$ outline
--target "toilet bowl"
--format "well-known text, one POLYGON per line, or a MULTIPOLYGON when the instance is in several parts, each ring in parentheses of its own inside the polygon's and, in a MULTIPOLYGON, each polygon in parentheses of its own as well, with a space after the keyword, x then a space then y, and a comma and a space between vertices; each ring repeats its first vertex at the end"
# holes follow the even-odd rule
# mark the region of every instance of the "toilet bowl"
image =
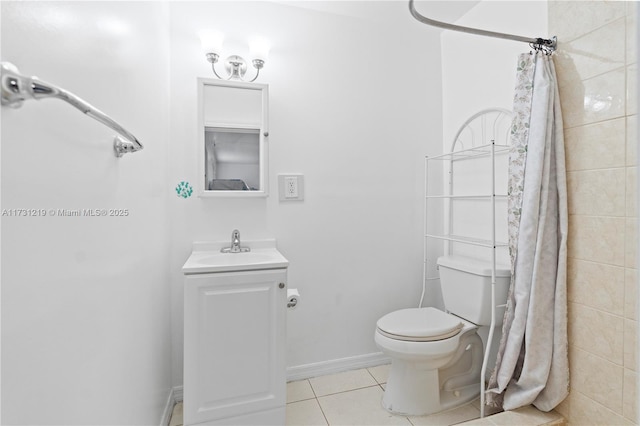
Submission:
MULTIPOLYGON (((458 256, 445 256, 438 259, 439 270, 444 301, 448 313, 433 307, 403 309, 389 313, 378 320, 375 333, 375 342, 382 352, 391 359, 391 366, 381 405, 388 411, 397 414, 416 416, 432 414, 462 405, 476 398, 480 392, 481 369, 484 355, 484 344, 478 333, 480 327, 486 329, 491 323, 491 285, 492 268, 485 262, 458 256)), ((505 304, 510 278, 509 267, 496 267, 495 282, 496 305, 505 304)), ((493 325, 500 326, 502 317, 501 312, 496 312, 496 318, 501 318, 493 325)), ((491 346, 497 346, 495 339, 491 346)))
POLYGON ((482 341, 476 332, 477 326, 467 321, 434 308, 403 309, 386 315, 378 321, 375 336, 375 342, 385 355, 393 359, 382 402, 383 407, 394 414, 411 415, 424 415, 442 411, 475 399, 479 392, 480 369, 482 362, 482 341))

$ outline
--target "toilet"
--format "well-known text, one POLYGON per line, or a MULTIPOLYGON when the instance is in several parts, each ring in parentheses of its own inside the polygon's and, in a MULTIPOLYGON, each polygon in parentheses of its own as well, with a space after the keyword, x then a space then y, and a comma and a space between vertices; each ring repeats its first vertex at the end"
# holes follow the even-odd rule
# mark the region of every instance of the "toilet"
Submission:
MULTIPOLYGON (((392 360, 391 366, 382 401, 383 407, 390 413, 415 416, 432 414, 459 406, 477 398, 480 392, 480 379, 486 339, 491 322, 491 263, 457 255, 448 255, 437 259, 442 291, 446 312, 431 307, 403 309, 389 313, 378 320, 375 335, 375 342, 382 352, 392 360)), ((510 271, 508 266, 496 265, 496 306, 505 304, 510 281, 510 271)), ((502 323, 504 308, 498 308, 496 312, 496 332, 502 323)), ((500 341, 495 335, 491 347, 496 349, 500 341)))

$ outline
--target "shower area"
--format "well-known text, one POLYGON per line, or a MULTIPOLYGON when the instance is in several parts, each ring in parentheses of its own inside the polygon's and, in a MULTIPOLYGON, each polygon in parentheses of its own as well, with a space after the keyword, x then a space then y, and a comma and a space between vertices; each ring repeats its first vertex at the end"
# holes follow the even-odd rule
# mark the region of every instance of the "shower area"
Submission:
MULTIPOLYGON (((431 28, 414 21, 405 2, 222 2, 73 2, 5 2, 1 3, 1 60, 15 64, 24 76, 35 75, 79 95, 133 135, 145 149, 117 158, 112 147, 115 132, 55 98, 27 102, 19 109, 2 107, 1 186, 1 422, 5 424, 166 424, 174 399, 179 399, 182 383, 182 278, 180 269, 195 239, 227 239, 230 228, 258 238, 274 236, 291 263, 289 280, 305 292, 305 303, 288 322, 287 366, 291 372, 341 359, 374 359, 377 352, 369 331, 383 312, 416 304, 422 275, 424 157, 447 152, 456 131, 467 118, 486 108, 512 109, 517 56, 528 50, 526 44, 431 28), (213 20, 229 33, 232 47, 239 50, 244 36, 258 30, 272 38, 274 48, 258 82, 269 84, 271 97, 270 177, 272 185, 278 173, 306 173, 306 201, 295 206, 279 204, 276 195, 248 200, 209 200, 176 198, 174 188, 178 182, 195 182, 196 78, 213 76, 201 53, 195 30, 209 26, 213 20), (128 212, 118 217, 73 216, 71 211, 102 210, 128 212), (361 250, 335 246, 336 239, 351 234, 361 250), (392 57, 409 58, 400 79, 392 57), (395 52, 380 66, 380 52, 395 52), (335 267, 318 271, 318 259, 335 267), (345 63, 357 64, 358 70, 345 71, 345 63), (23 212, 46 211, 38 217, 23 212)), ((441 18, 446 22, 514 34, 558 37, 554 59, 559 82, 565 134, 569 226, 567 276, 570 395, 555 409, 573 424, 638 424, 637 409, 637 39, 638 3, 601 1, 501 1, 481 0, 441 18)), ((417 7, 436 17, 454 2, 417 2, 417 7)), ((427 289, 424 305, 442 304, 437 289, 427 289)))
MULTIPOLYGON (((503 19, 506 15, 521 26, 538 19, 547 20, 548 29, 540 33, 558 36, 558 50, 554 56, 563 114, 566 157, 568 208, 567 277, 570 395, 555 409, 573 424, 637 424, 637 312, 637 143, 637 2, 579 2, 549 1, 541 16, 535 10, 505 2, 482 2, 457 22, 463 25, 485 23, 485 28, 504 29, 503 19), (520 20, 527 12, 531 19, 520 20)), ((442 34, 444 130, 445 144, 452 136, 457 122, 484 107, 482 100, 513 96, 512 87, 494 84, 515 72, 515 59, 522 50, 519 46, 499 46, 491 39, 473 39, 447 31, 442 34), (474 79, 465 78, 464 67, 477 63, 474 79), (489 68, 480 64, 493 63, 489 68), (489 80, 488 85, 478 83, 489 80)), ((514 33, 523 34, 523 29, 512 28, 514 33)))

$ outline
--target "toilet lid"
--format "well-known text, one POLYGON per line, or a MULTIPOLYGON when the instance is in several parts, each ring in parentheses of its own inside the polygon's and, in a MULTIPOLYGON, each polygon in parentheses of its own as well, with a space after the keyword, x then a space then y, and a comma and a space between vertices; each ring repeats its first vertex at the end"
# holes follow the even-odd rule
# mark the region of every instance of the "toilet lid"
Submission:
POLYGON ((404 309, 392 312, 384 316, 378 320, 377 325, 378 331, 382 334, 392 339, 408 341, 433 341, 446 339, 456 335, 463 329, 463 324, 459 318, 441 311, 435 308, 429 307, 427 308, 416 308, 404 309))

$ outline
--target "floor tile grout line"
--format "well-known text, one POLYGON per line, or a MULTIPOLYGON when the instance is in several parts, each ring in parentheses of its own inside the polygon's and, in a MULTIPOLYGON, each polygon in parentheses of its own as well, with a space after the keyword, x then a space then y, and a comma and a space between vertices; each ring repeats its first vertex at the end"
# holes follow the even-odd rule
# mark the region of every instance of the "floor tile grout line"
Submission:
MULTIPOLYGON (((386 381, 382 383, 369 371, 369 368, 366 368, 366 369, 373 378, 379 385, 386 384, 386 381)), ((388 365, 390 369, 390 364, 380 364, 383 365, 388 365)), ((378 367, 380 366, 375 366, 378 367)))
POLYGON ((315 399, 317 405, 320 409, 324 419, 327 426, 330 426, 327 418, 321 405, 317 395, 315 389, 314 389, 310 379, 306 379, 306 380, 309 384, 310 388, 311 388, 314 395, 314 399, 315 399))
POLYGON ((330 426, 330 424, 327 417, 326 416, 318 398, 316 397, 315 399, 317 404, 320 409, 323 416, 325 420, 326 425, 329 426, 330 426))
MULTIPOLYGON (((303 379, 295 382, 306 381, 312 391, 313 395, 313 397, 301 399, 296 401, 286 402, 286 404, 294 403, 297 402, 306 401, 312 399, 316 399, 317 397, 309 379, 303 379)), ((292 382, 289 382, 286 384, 290 383, 292 382)))
POLYGON ((286 405, 291 404, 297 403, 299 402, 308 401, 314 399, 318 399, 315 396, 313 397, 305 398, 298 400, 287 402, 286 401, 286 405))
POLYGON ((373 375, 369 369, 370 368, 365 368, 366 370, 373 379, 378 385, 380 384, 376 377, 373 375))
POLYGON ((312 385, 310 380, 308 378, 307 381, 308 381, 313 393, 314 393, 316 403, 319 408, 320 409, 326 424, 328 426, 330 425, 328 419, 325 414, 321 404, 319 400, 315 390, 312 385))
POLYGON ((347 390, 341 391, 336 392, 324 395, 316 396, 317 399, 326 397, 345 393, 358 390, 370 388, 380 386, 380 385, 376 383, 377 384, 372 385, 364 386, 347 390))
POLYGON ((414 424, 408 416, 404 417, 406 418, 410 425, 415 426, 414 424))
POLYGON ((310 379, 305 379, 308 383, 313 393, 315 398, 317 399, 318 396, 317 395, 314 388, 313 387, 313 386, 310 379))

